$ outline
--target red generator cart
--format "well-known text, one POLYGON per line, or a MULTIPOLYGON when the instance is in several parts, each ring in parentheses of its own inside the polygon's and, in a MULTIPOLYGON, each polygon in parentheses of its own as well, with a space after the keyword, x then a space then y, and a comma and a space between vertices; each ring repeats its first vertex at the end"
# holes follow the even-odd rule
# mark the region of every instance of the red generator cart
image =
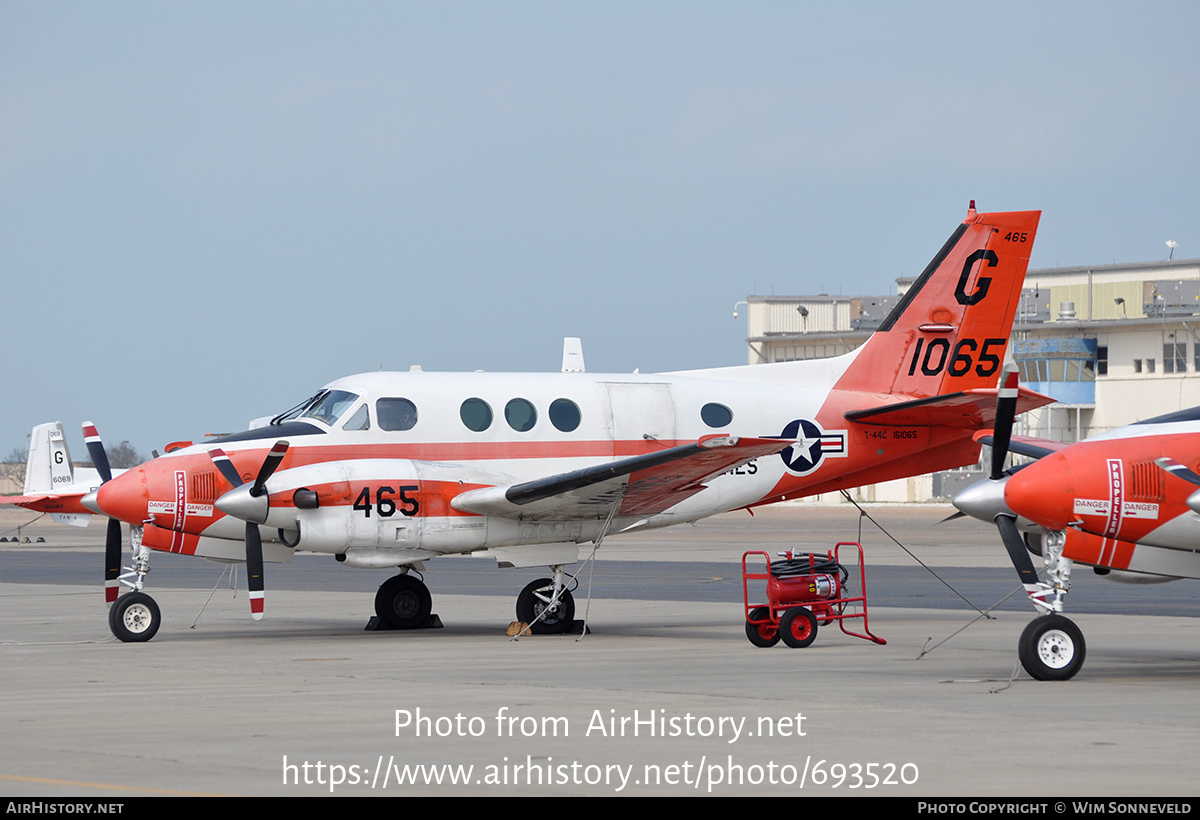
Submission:
POLYGON ((816 639, 818 624, 826 626, 836 621, 845 634, 882 644, 887 641, 870 633, 867 617, 865 574, 862 546, 856 542, 838 542, 832 552, 824 554, 787 552, 779 554, 785 559, 772 562, 767 552, 749 551, 743 554, 742 567, 747 638, 757 647, 770 647, 781 641, 793 648, 806 648, 816 639), (858 552, 859 584, 861 596, 849 597, 847 586, 850 572, 840 561, 841 547, 855 547, 858 552), (767 602, 751 603, 750 582, 765 582, 767 602), (747 565, 747 558, 760 557, 766 562, 766 572, 752 572, 747 565), (846 628, 846 620, 862 618, 864 633, 854 632, 846 628))

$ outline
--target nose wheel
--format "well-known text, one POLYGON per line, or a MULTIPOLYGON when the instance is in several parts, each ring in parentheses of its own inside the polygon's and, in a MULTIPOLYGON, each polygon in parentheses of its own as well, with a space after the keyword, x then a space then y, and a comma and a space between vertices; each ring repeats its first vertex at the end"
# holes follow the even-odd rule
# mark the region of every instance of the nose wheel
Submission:
POLYGON ((1019 658, 1026 671, 1036 680, 1068 680, 1076 674, 1085 662, 1086 646, 1082 633, 1073 621, 1058 614, 1050 614, 1035 619, 1023 631, 1019 644, 1019 658))
POLYGON ((123 642, 145 642, 154 637, 161 623, 160 611, 155 601, 146 593, 134 591, 121 596, 111 605, 109 613, 109 624, 112 634, 123 642))

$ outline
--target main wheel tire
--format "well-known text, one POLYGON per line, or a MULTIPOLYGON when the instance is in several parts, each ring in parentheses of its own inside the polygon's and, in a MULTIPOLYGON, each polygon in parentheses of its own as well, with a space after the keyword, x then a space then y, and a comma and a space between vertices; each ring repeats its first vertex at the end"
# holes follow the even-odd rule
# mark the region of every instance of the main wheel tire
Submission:
POLYGON ((375 599, 375 608, 377 616, 389 629, 400 630, 423 628, 428 622, 432 607, 430 592, 423 582, 408 574, 400 574, 389 579, 380 586, 375 599))
POLYGON ((780 621, 779 630, 780 635, 785 644, 792 648, 805 648, 812 644, 816 637, 818 629, 817 619, 811 611, 804 607, 794 607, 785 611, 780 621))
POLYGON ((153 638, 157 632, 161 623, 160 611, 155 601, 145 593, 134 591, 121 596, 111 605, 109 613, 109 624, 112 634, 123 642, 146 642, 153 638))
POLYGON ((516 604, 516 614, 518 621, 532 625, 530 629, 533 634, 561 634, 569 631, 573 625, 575 609, 573 598, 569 590, 564 589, 554 609, 546 613, 540 621, 534 623, 535 619, 547 609, 547 602, 553 593, 553 579, 543 578, 532 582, 525 587, 518 596, 516 604))
POLYGON ((777 644, 780 639, 779 629, 769 621, 770 614, 768 608, 754 608, 749 614, 749 618, 745 625, 746 636, 751 643, 757 647, 768 648, 777 644), (750 621, 765 621, 762 623, 754 623, 750 621))
POLYGON ((1070 620, 1058 614, 1051 614, 1034 619, 1024 630, 1019 641, 1019 655, 1022 666, 1036 680, 1069 680, 1082 668, 1086 653, 1086 646, 1081 630, 1070 620))

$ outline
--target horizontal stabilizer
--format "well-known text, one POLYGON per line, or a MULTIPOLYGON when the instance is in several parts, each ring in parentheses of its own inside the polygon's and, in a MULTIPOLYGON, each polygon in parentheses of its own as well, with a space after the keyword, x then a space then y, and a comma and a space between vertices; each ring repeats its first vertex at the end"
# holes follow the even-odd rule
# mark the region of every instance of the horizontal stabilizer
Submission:
MULTIPOLYGON (((1064 449, 1071 445, 1065 443, 1030 437, 1012 436, 1008 448, 1009 452, 1035 459, 1039 459, 1064 449)), ((993 445, 993 437, 990 431, 985 430, 975 434, 974 439, 977 443, 989 446, 993 445)))
POLYGON ((664 511, 703 489, 703 482, 759 457, 776 453, 793 444, 793 440, 778 438, 753 438, 716 435, 702 438, 698 442, 522 483, 471 490, 454 497, 452 507, 463 512, 536 520, 589 518, 607 515, 613 504, 619 503, 618 516, 653 515, 664 511))
MULTIPOLYGON (((845 414, 847 420, 870 425, 918 427, 947 427, 970 430, 993 427, 995 422, 998 388, 975 388, 964 391, 852 411, 845 414)), ((1054 403, 1054 398, 1020 387, 1017 402, 1016 414, 1054 403)))

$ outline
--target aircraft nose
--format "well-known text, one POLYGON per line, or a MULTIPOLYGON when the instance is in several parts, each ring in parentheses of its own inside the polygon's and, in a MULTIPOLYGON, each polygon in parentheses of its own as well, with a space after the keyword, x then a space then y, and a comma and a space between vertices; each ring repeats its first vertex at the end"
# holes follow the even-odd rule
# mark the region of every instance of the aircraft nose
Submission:
POLYGON ((1071 472, 1067 459, 1060 453, 1055 453, 1023 468, 1012 475, 1006 484, 1005 501, 1014 512, 1048 529, 1061 530, 1078 517, 1074 513, 1074 496, 1071 472))
POLYGON ((101 485, 99 489, 87 495, 83 501, 89 508, 115 519, 139 525, 148 518, 148 494, 145 471, 139 467, 130 470, 101 485))

